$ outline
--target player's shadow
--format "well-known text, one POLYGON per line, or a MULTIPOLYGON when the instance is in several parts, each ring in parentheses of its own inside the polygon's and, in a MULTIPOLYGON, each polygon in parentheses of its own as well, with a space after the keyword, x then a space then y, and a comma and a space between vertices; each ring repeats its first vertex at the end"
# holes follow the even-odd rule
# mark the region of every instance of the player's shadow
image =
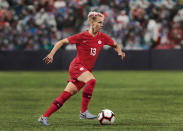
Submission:
POLYGON ((105 127, 109 126, 112 127, 118 125, 125 125, 120 123, 115 123, 111 125, 101 125, 97 119, 94 120, 64 120, 64 122, 61 122, 57 123, 59 122, 52 123, 52 125, 56 125, 59 126, 57 125, 64 126, 74 127, 72 128, 77 127, 81 127, 85 126, 89 128, 90 126, 93 127, 97 127, 95 128, 101 127, 105 127))

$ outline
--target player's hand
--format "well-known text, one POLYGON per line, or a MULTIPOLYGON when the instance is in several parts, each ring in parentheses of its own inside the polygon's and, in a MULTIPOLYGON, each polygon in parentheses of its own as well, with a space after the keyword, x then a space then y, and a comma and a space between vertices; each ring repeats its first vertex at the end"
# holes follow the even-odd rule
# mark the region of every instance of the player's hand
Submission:
POLYGON ((120 55, 122 60, 124 60, 125 56, 125 53, 123 52, 121 52, 117 55, 120 55))
POLYGON ((48 64, 53 62, 53 55, 49 54, 42 60, 44 60, 46 64, 48 64))

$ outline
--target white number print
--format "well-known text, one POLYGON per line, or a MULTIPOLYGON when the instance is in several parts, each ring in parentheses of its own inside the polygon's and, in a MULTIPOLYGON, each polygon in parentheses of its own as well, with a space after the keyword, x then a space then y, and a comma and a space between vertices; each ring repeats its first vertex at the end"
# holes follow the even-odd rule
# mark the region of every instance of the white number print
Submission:
POLYGON ((95 56, 96 54, 96 48, 91 48, 91 50, 90 55, 95 56))

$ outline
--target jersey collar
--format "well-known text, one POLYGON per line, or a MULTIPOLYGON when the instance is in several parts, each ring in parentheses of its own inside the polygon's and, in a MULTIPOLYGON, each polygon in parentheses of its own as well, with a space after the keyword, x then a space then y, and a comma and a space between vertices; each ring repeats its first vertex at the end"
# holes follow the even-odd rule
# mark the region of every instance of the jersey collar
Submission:
POLYGON ((95 38, 101 33, 99 32, 98 31, 96 36, 92 36, 89 32, 89 30, 86 30, 87 34, 93 38, 95 38))

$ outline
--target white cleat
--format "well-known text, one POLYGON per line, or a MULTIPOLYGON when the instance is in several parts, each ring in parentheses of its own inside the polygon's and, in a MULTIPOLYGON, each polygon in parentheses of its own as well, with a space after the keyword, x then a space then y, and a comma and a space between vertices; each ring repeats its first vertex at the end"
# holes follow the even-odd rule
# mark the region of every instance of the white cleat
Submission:
POLYGON ((92 114, 90 112, 89 113, 87 109, 86 111, 82 113, 80 111, 80 119, 93 119, 97 118, 97 116, 92 114))
POLYGON ((48 117, 39 116, 41 117, 38 118, 38 122, 42 123, 44 126, 49 126, 51 124, 48 124, 48 117))

